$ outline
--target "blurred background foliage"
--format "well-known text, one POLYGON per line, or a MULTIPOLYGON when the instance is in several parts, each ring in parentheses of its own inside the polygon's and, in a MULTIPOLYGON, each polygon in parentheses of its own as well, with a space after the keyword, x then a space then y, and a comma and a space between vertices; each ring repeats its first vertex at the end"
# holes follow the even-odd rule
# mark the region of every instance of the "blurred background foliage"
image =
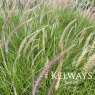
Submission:
POLYGON ((73 0, 75 4, 74 3, 75 7, 87 8, 90 8, 95 7, 95 0, 73 0))
MULTIPOLYGON (((84 9, 91 8, 95 7, 95 0, 69 0, 69 2, 72 1, 73 5, 75 8, 80 7, 84 9)), ((18 2, 17 7, 21 8, 25 8, 23 7, 28 3, 31 5, 29 7, 31 8, 36 5, 40 3, 41 2, 46 1, 44 0, 27 0, 29 1, 25 0, 17 0, 17 4, 18 2)), ((9 9, 13 6, 12 5, 13 0, 0 0, 0 8, 3 9, 9 9)), ((66 2, 68 0, 61 0, 62 2, 66 2)), ((54 0, 52 1, 53 3, 54 0)), ((58 0, 55 0, 56 1, 58 0)), ((59 3, 59 0, 58 1, 59 3)))

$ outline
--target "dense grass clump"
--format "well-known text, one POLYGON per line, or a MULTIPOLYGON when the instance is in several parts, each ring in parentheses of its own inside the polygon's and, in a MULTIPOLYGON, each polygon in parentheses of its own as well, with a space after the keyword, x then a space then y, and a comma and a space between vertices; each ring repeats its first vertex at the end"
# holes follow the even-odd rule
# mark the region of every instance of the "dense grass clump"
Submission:
MULTIPOLYGON (((62 74, 66 72, 84 72, 88 73, 91 69, 93 71, 95 56, 94 57, 93 55, 95 51, 94 49, 95 43, 94 23, 93 23, 85 16, 76 12, 75 10, 67 8, 56 6, 55 7, 50 5, 43 5, 41 6, 39 5, 34 8, 26 11, 20 10, 14 10, 13 14, 11 15, 11 19, 8 19, 8 20, 5 31, 5 36, 6 40, 4 41, 8 42, 8 48, 7 46, 8 51, 6 52, 5 48, 6 44, 7 43, 3 44, 4 40, 2 35, 4 31, 2 31, 5 21, 5 17, 6 19, 9 12, 10 11, 1 11, 2 15, 3 16, 0 16, 0 66, 0 94, 3 95, 32 95, 32 91, 35 86, 35 81, 37 82, 41 74, 42 69, 44 70, 48 63, 53 57, 63 51, 64 55, 60 59, 51 66, 48 69, 46 73, 48 74, 47 77, 43 76, 44 77, 40 80, 39 85, 36 90, 37 95, 49 95, 94 95, 95 93, 95 89, 94 91, 95 83, 94 76, 91 72, 93 79, 86 79, 74 80, 70 79, 66 80, 61 79, 59 77, 56 79, 52 79, 52 72, 62 73, 62 74), (89 65, 90 61, 90 59, 93 65, 89 65), (68 49, 72 46, 74 46, 69 50, 68 49), (65 54, 64 52, 66 50, 68 50, 65 54), (91 58, 93 57, 93 61, 91 58), (67 83, 70 82, 69 84, 67 83)), ((60 76, 63 77, 63 75, 60 76)))

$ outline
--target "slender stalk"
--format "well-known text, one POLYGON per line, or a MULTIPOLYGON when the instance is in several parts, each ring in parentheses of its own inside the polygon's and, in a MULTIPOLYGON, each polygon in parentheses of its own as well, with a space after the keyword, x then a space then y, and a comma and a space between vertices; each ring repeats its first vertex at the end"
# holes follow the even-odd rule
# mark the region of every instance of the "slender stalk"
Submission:
POLYGON ((45 77, 45 76, 48 72, 52 65, 54 65, 57 61, 63 57, 63 55, 73 48, 75 45, 73 45, 67 49, 63 52, 63 51, 57 55, 54 56, 45 66, 39 76, 35 83, 35 84, 32 91, 33 91, 32 94, 32 95, 36 95, 37 89, 40 83, 45 77))

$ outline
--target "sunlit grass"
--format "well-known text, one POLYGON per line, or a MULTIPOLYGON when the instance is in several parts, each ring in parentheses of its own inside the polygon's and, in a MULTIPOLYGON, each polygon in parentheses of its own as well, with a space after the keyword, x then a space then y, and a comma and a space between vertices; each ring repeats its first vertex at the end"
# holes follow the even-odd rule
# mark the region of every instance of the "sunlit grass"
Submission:
MULTIPOLYGON (((95 51, 94 50, 94 45, 95 47, 94 40, 95 42, 94 24, 86 17, 80 14, 79 14, 73 9, 66 8, 57 6, 58 7, 53 7, 50 5, 46 5, 40 6, 41 5, 37 6, 26 14, 21 10, 14 11, 11 18, 7 24, 6 34, 6 40, 9 41, 8 52, 6 53, 4 49, 4 47, 1 42, 2 40, 2 29, 4 22, 4 15, 8 15, 8 12, 2 11, 4 12, 2 16, 0 16, 0 46, 1 44, 0 51, 0 94, 3 95, 32 95, 33 79, 33 77, 35 82, 39 77, 44 66, 47 66, 47 64, 55 55, 60 53, 62 50, 63 52, 71 46, 73 45, 75 46, 63 56, 62 57, 59 61, 50 68, 49 67, 49 72, 47 77, 43 80, 41 78, 41 83, 37 89, 37 95, 47 95, 48 91, 50 87, 53 82, 51 75, 52 70, 54 72, 56 71, 64 73, 65 72, 74 72, 72 71, 78 72, 85 70, 85 64, 89 62, 89 58, 93 57, 95 51), (11 33, 13 33, 11 38, 10 32, 11 33), (60 67, 60 70, 57 70, 58 67, 60 67), (60 66, 61 63, 61 68, 60 66)), ((93 95, 95 94, 94 87, 95 87, 94 83, 95 80, 80 80, 75 84, 69 84, 68 86, 64 80, 60 80, 59 86, 58 87, 56 91, 55 88, 56 84, 54 84, 54 88, 52 88, 52 95, 83 95, 81 94, 88 95, 93 95)))

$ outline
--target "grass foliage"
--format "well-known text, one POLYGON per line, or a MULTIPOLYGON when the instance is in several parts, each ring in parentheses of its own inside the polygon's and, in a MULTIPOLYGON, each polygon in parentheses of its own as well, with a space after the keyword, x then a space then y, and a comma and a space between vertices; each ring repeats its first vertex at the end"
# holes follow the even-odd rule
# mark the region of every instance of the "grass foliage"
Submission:
POLYGON ((41 5, 39 4, 31 9, 25 10, 13 10, 12 14, 9 15, 10 10, 1 10, 0 13, 0 67, 0 95, 32 95, 33 86, 35 82, 35 80, 39 79, 42 70, 53 57, 63 51, 64 55, 61 59, 54 63, 57 63, 53 65, 52 65, 46 73, 48 73, 47 77, 44 77, 44 81, 42 78, 40 82, 39 81, 39 86, 36 90, 37 95, 49 95, 95 95, 95 89, 94 91, 95 85, 94 75, 93 73, 93 78, 92 80, 80 79, 82 80, 77 80, 75 84, 73 80, 57 80, 52 79, 51 72, 63 72, 61 73, 68 72, 80 72, 84 71, 86 72, 93 71, 93 67, 95 66, 95 34, 94 32, 95 24, 90 21, 88 17, 84 15, 79 13, 73 9, 57 6, 52 6, 48 4, 47 5, 45 4, 41 5), (68 51, 69 52, 64 53, 64 51, 70 47, 75 46, 68 51), (8 44, 7 49, 7 53, 5 49, 5 47, 6 49, 6 44, 8 44), (68 84, 66 83, 70 81, 73 83, 68 84), (5 33, 5 37, 4 37, 3 33, 5 33), (56 86, 57 84, 57 90, 56 88, 55 90, 56 86), (58 86, 58 81, 59 81, 59 85, 58 86))

